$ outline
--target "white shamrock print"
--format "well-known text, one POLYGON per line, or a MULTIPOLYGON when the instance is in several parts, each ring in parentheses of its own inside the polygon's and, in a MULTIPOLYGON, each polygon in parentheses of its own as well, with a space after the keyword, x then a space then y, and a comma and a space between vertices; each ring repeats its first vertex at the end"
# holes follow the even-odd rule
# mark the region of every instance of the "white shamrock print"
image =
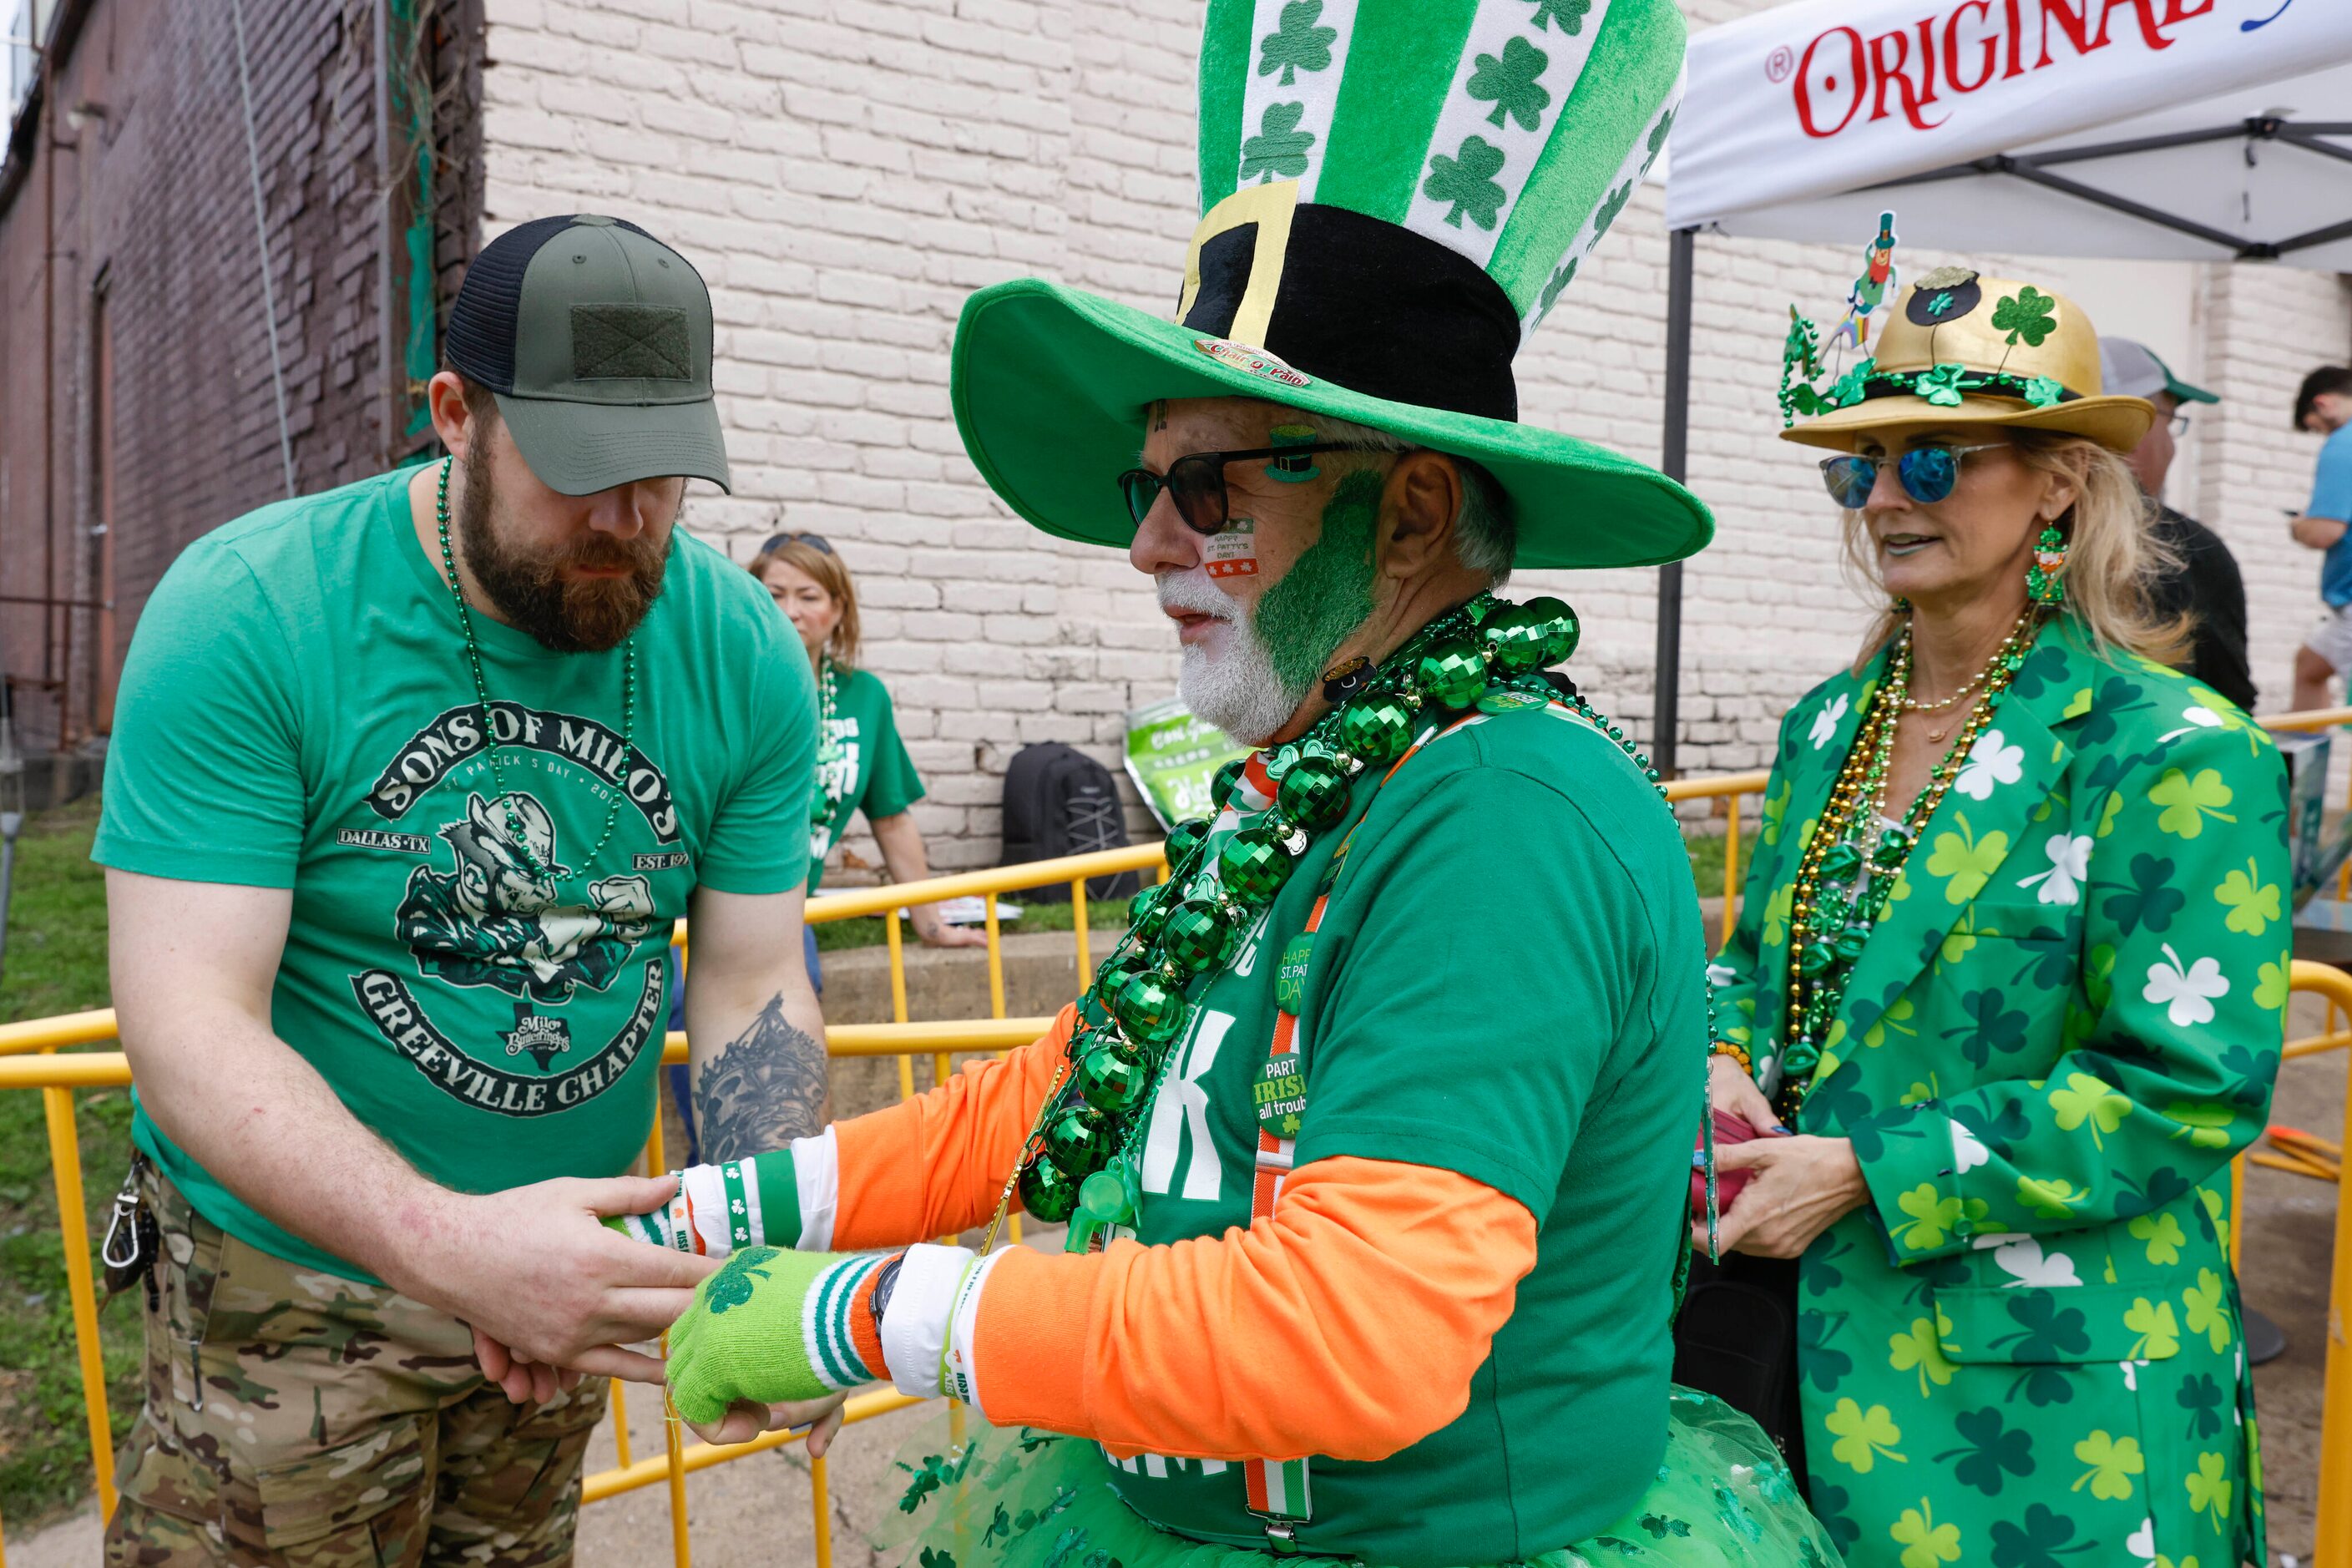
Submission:
POLYGON ((1709 984, 1717 987, 1728 987, 1737 977, 1736 972, 1730 965, 1717 962, 1708 963, 1706 973, 1709 984))
POLYGON ((1994 1249, 1995 1263, 2012 1278, 2013 1287, 2078 1287, 2082 1284, 2072 1259, 2064 1255, 2046 1255, 2039 1239, 2029 1236, 2021 1236, 1994 1249))
POLYGON ((2185 967, 2169 943, 2161 946, 2167 960, 2151 965, 2143 995, 2146 1002, 2167 1004, 2168 1021, 2177 1027, 2209 1024, 2217 1015, 2211 1000, 2228 994, 2231 984, 2215 959, 2206 956, 2185 967))
POLYGON ((2072 905, 2079 901, 2079 885, 2087 879, 2087 862, 2095 842, 2091 837, 2059 834, 2050 837, 2044 848, 2052 863, 2047 870, 2021 879, 2017 885, 2022 889, 2040 885, 2039 901, 2045 904, 2072 905))
POLYGON ((2155 1555, 2152 1516, 2144 1520, 2143 1525, 2126 1541, 2126 1549, 2135 1556, 2144 1560, 2152 1561, 2155 1555))
POLYGON ((1957 1173, 1964 1173, 1988 1162, 1990 1155, 1984 1144, 1964 1125, 1956 1120, 1949 1121, 1957 1173))
POLYGON ((2192 703, 2181 710, 2184 726, 2168 731, 2158 737, 2158 743, 2168 742, 2198 729, 2225 727, 2228 721, 2222 715, 2200 704, 2192 703))
POLYGON ((2022 746, 2007 744, 1998 728, 1986 731, 1974 744, 1952 787, 1974 800, 1984 801, 1997 784, 2016 783, 2021 777, 2022 746))
POLYGON ((1840 723, 1849 710, 1849 700, 1846 694, 1842 693, 1816 716, 1810 731, 1812 747, 1817 751, 1824 747, 1834 735, 1840 723))

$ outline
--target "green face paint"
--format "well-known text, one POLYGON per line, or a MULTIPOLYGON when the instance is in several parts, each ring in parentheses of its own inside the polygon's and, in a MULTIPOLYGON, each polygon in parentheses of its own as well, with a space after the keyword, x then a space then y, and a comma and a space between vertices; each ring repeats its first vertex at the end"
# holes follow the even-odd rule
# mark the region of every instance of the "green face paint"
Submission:
POLYGON ((1359 470, 1344 475, 1323 510, 1320 537, 1258 601, 1253 616, 1253 629, 1266 649, 1276 676, 1289 689, 1304 692, 1320 674, 1342 642, 1364 623, 1373 610, 1373 545, 1383 478, 1376 471, 1359 470))

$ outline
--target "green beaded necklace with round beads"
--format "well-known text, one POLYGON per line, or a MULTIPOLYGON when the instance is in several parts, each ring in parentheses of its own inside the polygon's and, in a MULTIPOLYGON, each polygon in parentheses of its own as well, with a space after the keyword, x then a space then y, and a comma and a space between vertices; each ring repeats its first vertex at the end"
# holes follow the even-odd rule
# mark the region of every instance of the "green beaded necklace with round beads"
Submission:
MULTIPOLYGON (((1276 791, 1271 805, 1237 826, 1210 858, 1211 821, 1196 818, 1177 825, 1167 837, 1168 880, 1134 897, 1129 927, 1078 1002, 1078 1021, 1013 1173, 1008 1177, 982 1250, 990 1249, 1016 1192, 1029 1215, 1052 1224, 1083 1208, 1090 1223, 1071 1227, 1074 1248, 1106 1226, 1132 1226, 1137 1211, 1138 1143, 1193 1003, 1190 999, 1230 963, 1245 931, 1286 884, 1310 846, 1348 818, 1352 783, 1366 770, 1402 757, 1424 722, 1492 703, 1501 708, 1563 700, 1540 671, 1569 658, 1580 637, 1577 618, 1563 602, 1544 597, 1514 606, 1483 595, 1427 625, 1297 740, 1259 754, 1276 791)), ((1564 700, 1631 757, 1654 786, 1659 775, 1622 731, 1580 695, 1564 700)), ((1237 759, 1220 773, 1212 798, 1241 811, 1244 764, 1237 759)))
MULTIPOLYGON (((480 649, 470 607, 465 599, 454 557, 451 537, 448 489, 454 458, 444 458, 437 480, 436 515, 445 579, 455 605, 476 692, 486 755, 514 849, 534 879, 554 881, 557 868, 542 865, 530 846, 512 796, 505 785, 499 760, 500 746, 494 728, 480 649)), ((635 637, 633 632, 624 644, 623 726, 619 756, 625 775, 622 781, 606 781, 612 786, 603 829, 582 864, 583 874, 595 862, 610 838, 617 820, 629 761, 635 754, 633 741, 636 677, 635 637)))
POLYGON ((1877 689, 1798 868, 1791 910, 1784 1051, 1774 1108, 1784 1120, 1793 1116, 1811 1085, 1826 1036, 1839 1011, 1846 984, 1924 827, 1952 784, 2025 658, 2040 625, 2040 612, 2030 606, 1977 675, 1959 689, 1978 691, 1967 720, 1897 826, 1884 826, 1895 735, 1903 714, 1943 706, 1915 703, 1911 698, 1912 641, 1906 627, 1891 653, 1886 676, 1877 689))
POLYGON ((830 837, 830 827, 848 782, 835 788, 835 775, 845 748, 835 731, 839 680, 838 668, 828 655, 819 654, 816 679, 819 699, 819 720, 814 789, 811 808, 812 842, 819 833, 830 837))

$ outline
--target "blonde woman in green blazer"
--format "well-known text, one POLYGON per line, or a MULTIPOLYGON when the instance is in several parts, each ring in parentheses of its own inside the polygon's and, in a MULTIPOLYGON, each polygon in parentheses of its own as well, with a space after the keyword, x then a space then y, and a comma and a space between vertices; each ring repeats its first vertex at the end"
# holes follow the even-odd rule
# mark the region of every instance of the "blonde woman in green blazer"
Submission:
POLYGON ((1719 956, 1715 1105, 1791 1133, 1725 1148, 1720 1166, 1751 1178, 1723 1218, 1727 1250, 1797 1265, 1797 1384, 1811 1503, 1856 1568, 2227 1567, 2263 1558, 2258 1449, 2233 1268, 2228 1160, 2263 1127, 2282 1040, 2289 946, 2283 768, 2269 739, 2224 698, 2161 665, 2185 627, 2157 625, 2142 586, 2153 568, 2133 485, 2119 461, 2154 416, 2141 400, 2102 396, 2095 331, 2068 300, 1951 268, 1932 273, 1898 301, 1874 362, 1843 379, 1788 437, 1839 454, 1823 464, 1858 566, 1890 598, 1856 667, 1813 689, 1784 721, 1737 932, 1719 956))

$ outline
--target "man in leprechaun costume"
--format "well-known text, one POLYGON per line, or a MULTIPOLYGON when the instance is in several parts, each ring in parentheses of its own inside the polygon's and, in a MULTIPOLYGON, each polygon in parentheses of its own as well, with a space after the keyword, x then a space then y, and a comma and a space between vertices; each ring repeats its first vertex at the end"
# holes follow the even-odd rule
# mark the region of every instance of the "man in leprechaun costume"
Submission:
POLYGON ((1171 880, 1138 899, 1127 936, 1046 1037, 914 1100, 753 1159, 687 1172, 670 1208, 628 1224, 651 1241, 731 1257, 671 1334, 670 1383, 680 1415, 727 1439, 823 1413, 807 1403, 878 1378, 970 1405, 961 1437, 917 1450, 892 1545, 974 1565, 1248 1565, 1265 1562, 1807 1563, 1835 1560, 1761 1434, 1721 1404, 1669 1392, 1670 1331, 1709 1029, 1697 906, 1676 825, 1622 732, 1544 670, 1573 648, 1577 622, 1556 599, 1507 605, 1491 593, 1512 566, 1630 566, 1685 557, 1710 537, 1706 510, 1660 475, 1565 437, 1517 425, 1511 359, 1664 141, 1684 29, 1667 1, 1211 0, 1202 71, 1202 205, 1173 323, 1039 280, 983 289, 964 310, 951 372, 958 423, 982 474, 1024 519, 1059 536, 1126 548, 1178 627, 1187 701, 1258 752, 1220 783, 1218 816, 1171 834, 1171 880), (992 1247, 1013 1201, 1039 1220, 1070 1222, 1065 1252, 992 1247), (989 1223, 980 1250, 921 1241, 989 1223))

